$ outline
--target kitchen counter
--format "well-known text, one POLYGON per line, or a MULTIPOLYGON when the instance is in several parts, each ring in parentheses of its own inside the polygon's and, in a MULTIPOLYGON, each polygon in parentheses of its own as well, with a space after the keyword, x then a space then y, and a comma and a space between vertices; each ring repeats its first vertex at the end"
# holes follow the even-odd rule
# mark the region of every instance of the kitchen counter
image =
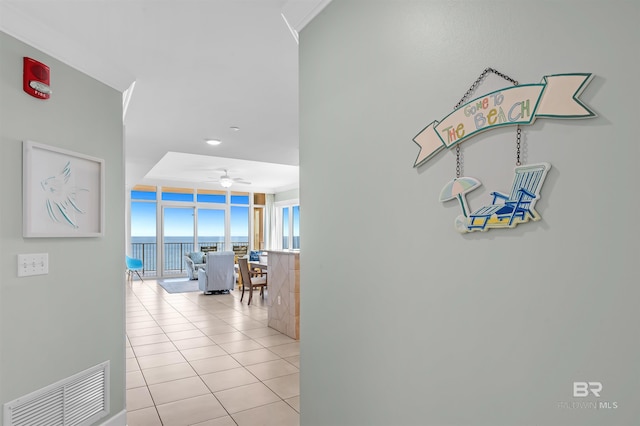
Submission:
POLYGON ((267 299, 268 313, 268 326, 281 332, 294 339, 299 339, 300 307, 300 297, 299 251, 279 250, 267 250, 268 254, 268 295, 267 299))

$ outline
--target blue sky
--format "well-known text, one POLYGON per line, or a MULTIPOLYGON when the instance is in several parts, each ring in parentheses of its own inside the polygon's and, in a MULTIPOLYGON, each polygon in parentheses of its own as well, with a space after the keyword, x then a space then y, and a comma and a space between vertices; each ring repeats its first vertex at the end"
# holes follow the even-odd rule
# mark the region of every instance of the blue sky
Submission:
MULTIPOLYGON (((300 222, 299 217, 299 206, 293 206, 292 214, 293 226, 293 236, 300 236, 299 226, 300 222)), ((290 207, 285 207, 283 210, 283 229, 288 230, 289 220, 287 214, 290 207)), ((285 235, 289 232, 285 231, 285 235)))
POLYGON ((131 202, 131 224, 132 236, 155 236, 156 232, 156 203, 131 202))
MULTIPOLYGON (((164 236, 169 237, 193 237, 194 231, 194 195, 186 193, 169 193, 162 192, 161 199, 169 201, 182 201, 191 203, 191 206, 179 207, 163 207, 164 225, 164 236)), ((132 200, 148 200, 147 202, 131 201, 131 237, 156 237, 156 192, 132 191, 132 200)), ((224 231, 225 209, 201 208, 197 210, 199 222, 197 232, 200 237, 224 237, 224 231)), ((231 237, 245 237, 248 242, 249 197, 245 195, 231 195, 230 200, 232 204, 247 204, 247 206, 230 205, 230 219, 231 237)), ((285 216, 283 226, 288 230, 288 212, 292 209, 293 223, 293 236, 299 236, 299 206, 284 207, 285 216)), ((218 207, 223 207, 227 201, 227 195, 214 195, 198 194, 197 199, 198 203, 215 203, 218 207)))
MULTIPOLYGON (((164 236, 193 236, 194 216, 194 207, 164 207, 164 236)), ((156 203, 140 202, 133 201, 131 205, 131 235, 135 237, 148 236, 156 236, 156 203)), ((224 236, 224 210, 212 209, 198 209, 198 215, 199 219, 198 232, 200 236, 224 236)), ((248 220, 249 208, 244 206, 231 206, 231 237, 248 236, 248 220)))

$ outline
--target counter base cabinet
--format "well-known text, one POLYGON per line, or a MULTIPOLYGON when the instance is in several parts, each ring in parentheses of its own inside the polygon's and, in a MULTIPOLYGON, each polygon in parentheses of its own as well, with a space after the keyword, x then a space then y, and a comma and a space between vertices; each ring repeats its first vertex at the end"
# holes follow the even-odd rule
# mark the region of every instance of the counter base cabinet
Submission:
POLYGON ((268 295, 267 299, 268 313, 268 326, 281 332, 294 339, 299 339, 300 305, 300 296, 299 252, 273 251, 269 251, 268 258, 268 295))

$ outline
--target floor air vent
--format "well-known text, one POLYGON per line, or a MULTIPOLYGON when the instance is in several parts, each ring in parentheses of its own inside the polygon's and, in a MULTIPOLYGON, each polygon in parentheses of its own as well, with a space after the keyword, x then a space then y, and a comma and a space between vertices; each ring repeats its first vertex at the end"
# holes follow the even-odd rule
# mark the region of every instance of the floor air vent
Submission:
POLYGON ((59 382, 7 403, 4 406, 4 426, 84 426, 92 424, 98 419, 108 414, 109 410, 109 361, 107 361, 59 382))

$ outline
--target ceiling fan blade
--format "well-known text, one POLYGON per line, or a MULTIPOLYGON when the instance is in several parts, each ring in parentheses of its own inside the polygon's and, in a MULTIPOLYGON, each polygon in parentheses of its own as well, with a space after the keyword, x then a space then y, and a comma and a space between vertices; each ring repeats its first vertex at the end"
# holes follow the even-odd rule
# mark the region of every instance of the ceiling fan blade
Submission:
POLYGON ((228 179, 235 183, 235 182, 240 183, 249 184, 251 183, 242 178, 238 177, 233 177, 229 174, 227 174, 222 176, 221 175, 220 179, 228 179))

